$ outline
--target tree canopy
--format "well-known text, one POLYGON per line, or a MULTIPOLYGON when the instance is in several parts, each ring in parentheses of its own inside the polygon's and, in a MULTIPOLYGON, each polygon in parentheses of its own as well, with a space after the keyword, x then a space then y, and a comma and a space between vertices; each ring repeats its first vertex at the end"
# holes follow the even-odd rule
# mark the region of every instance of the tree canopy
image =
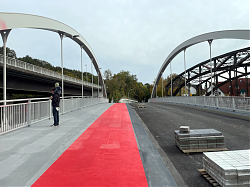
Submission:
POLYGON ((149 84, 147 84, 143 85, 140 81, 139 83, 136 75, 131 75, 129 71, 125 71, 123 70, 118 73, 113 75, 111 71, 112 70, 107 69, 104 73, 106 87, 107 89, 108 97, 111 101, 113 97, 114 102, 118 102, 121 98, 128 98, 128 97, 139 101, 140 102, 145 100, 146 102, 150 97, 150 88, 149 84))
MULTIPOLYGON (((15 58, 17 58, 16 53, 13 49, 11 49, 8 47, 6 47, 6 56, 13 58, 17 59, 15 58)), ((3 47, 0 47, 0 54, 4 55, 3 54, 3 47)))

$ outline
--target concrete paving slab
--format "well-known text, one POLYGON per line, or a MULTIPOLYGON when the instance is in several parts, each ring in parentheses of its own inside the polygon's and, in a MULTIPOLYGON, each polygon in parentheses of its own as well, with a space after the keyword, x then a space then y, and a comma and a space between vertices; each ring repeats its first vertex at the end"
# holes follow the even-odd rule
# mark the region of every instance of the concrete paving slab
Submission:
POLYGON ((23 128, 1 135, 0 136, 0 186, 31 186, 66 149, 90 126, 98 117, 113 104, 105 104, 95 105, 71 112, 65 114, 60 116, 60 123, 59 127, 49 127, 53 123, 53 119, 40 121, 28 127, 23 128))

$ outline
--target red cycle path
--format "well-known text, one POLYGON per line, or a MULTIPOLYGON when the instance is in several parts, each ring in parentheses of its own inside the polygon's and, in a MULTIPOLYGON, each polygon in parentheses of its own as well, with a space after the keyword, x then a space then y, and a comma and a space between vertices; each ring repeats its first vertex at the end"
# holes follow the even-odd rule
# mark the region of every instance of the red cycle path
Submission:
POLYGON ((138 148, 135 136, 129 114, 125 104, 114 104, 107 110, 83 133, 79 137, 43 174, 32 186, 87 186, 91 187, 96 186, 101 187, 108 186, 119 187, 117 186, 144 187, 148 186, 147 181, 138 148))

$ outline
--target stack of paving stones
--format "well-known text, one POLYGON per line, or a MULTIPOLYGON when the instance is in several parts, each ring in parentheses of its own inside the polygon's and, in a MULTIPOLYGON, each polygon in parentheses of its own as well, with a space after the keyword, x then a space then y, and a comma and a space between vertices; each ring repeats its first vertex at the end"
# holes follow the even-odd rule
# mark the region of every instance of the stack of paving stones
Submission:
POLYGON ((250 150, 238 150, 236 151, 231 151, 213 152, 209 152, 203 153, 203 168, 212 178, 223 187, 249 187, 250 185, 250 150))
POLYGON ((225 148, 225 142, 224 137, 221 132, 218 131, 214 129, 199 129, 189 130, 189 129, 188 125, 185 132, 185 130, 183 130, 183 126, 179 128, 181 129, 179 130, 174 130, 175 138, 175 142, 178 147, 182 150, 186 150, 211 149, 221 149, 225 148))

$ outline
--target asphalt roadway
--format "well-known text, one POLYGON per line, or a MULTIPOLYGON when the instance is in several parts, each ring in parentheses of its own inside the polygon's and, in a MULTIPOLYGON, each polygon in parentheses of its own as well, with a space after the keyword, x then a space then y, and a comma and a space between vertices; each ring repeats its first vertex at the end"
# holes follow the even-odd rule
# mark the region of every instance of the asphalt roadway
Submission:
MULTIPOLYGON (((190 129, 215 129, 222 132, 225 137, 226 148, 229 150, 239 150, 250 149, 250 118, 242 117, 238 115, 232 115, 229 113, 221 112, 214 110, 206 110, 201 108, 181 105, 162 103, 147 103, 147 108, 135 108, 135 110, 161 148, 162 148, 168 158, 185 182, 188 187, 210 187, 212 186, 203 176, 199 174, 197 170, 203 168, 202 161, 202 153, 191 153, 188 155, 184 154, 174 143, 174 130, 178 130, 180 126, 184 125, 186 126, 190 126, 190 129)), ((129 104, 132 106, 136 106, 138 104, 129 104)))

